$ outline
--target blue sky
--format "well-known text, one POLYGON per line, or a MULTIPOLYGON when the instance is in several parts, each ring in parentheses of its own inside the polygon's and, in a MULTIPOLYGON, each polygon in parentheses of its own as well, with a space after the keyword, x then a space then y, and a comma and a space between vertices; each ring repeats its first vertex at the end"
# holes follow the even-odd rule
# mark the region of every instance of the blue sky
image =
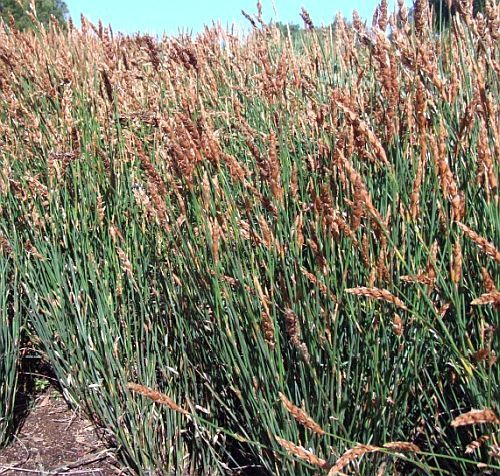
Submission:
MULTIPOLYGON (((223 26, 234 24, 247 25, 241 14, 241 8, 250 13, 255 13, 257 0, 101 0, 66 0, 71 16, 78 26, 81 12, 93 23, 101 19, 105 25, 111 24, 114 30, 127 33, 142 32, 161 35, 164 31, 168 34, 175 34, 181 31, 199 32, 205 24, 210 24, 212 20, 220 21, 223 26)), ((379 0, 261 0, 265 20, 273 19, 287 22, 302 23, 299 15, 301 7, 305 7, 315 24, 326 24, 331 22, 339 11, 350 18, 354 9, 365 19, 370 19, 379 0), (277 12, 277 17, 273 10, 273 3, 277 12)), ((396 0, 390 0, 389 4, 392 9, 396 0)))

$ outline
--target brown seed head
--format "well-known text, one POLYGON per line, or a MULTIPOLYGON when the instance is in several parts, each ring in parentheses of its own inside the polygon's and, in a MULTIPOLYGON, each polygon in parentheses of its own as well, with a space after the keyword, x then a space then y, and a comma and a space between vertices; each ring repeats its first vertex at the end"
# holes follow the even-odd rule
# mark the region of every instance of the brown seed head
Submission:
POLYGON ((357 444, 355 447, 348 450, 338 459, 334 465, 329 471, 327 476, 332 476, 338 474, 342 469, 353 461, 361 457, 365 454, 373 452, 380 451, 380 448, 372 445, 357 444))
POLYGON ((300 15, 303 20, 305 25, 307 29, 311 31, 314 30, 314 25, 311 19, 309 13, 304 9, 306 8, 302 8, 300 15))
POLYGON ((488 435, 483 435, 478 438, 467 445, 465 450, 465 454, 471 454, 482 446, 484 442, 488 441, 491 437, 488 435))
POLYGON ((460 282, 462 275, 462 254, 460 241, 457 241, 453 247, 453 251, 451 269, 450 271, 451 279, 454 284, 458 284, 460 282))
POLYGON ((394 314, 393 321, 393 329, 394 333, 398 336, 402 335, 404 331, 404 324, 402 319, 398 314, 394 314))
POLYGON ((290 309, 286 309, 284 314, 286 328, 291 342, 294 347, 298 350, 306 362, 310 362, 310 355, 307 347, 305 343, 301 340, 298 326, 298 322, 296 314, 290 309))
POLYGON ((400 441, 397 441, 393 442, 389 442, 382 445, 386 448, 393 449, 400 451, 416 452, 420 452, 420 448, 415 444, 408 442, 400 441))
POLYGON ((389 302, 404 310, 409 310, 400 299, 392 294, 390 291, 373 287, 372 288, 364 287, 357 287, 355 288, 351 288, 344 290, 348 293, 384 301, 389 302))
POLYGON ((322 468, 326 468, 327 462, 306 449, 291 442, 281 438, 275 435, 276 440, 288 453, 293 455, 300 459, 304 460, 316 467, 322 468))
POLYGON ((497 250, 496 247, 471 229, 462 223, 458 222, 457 221, 457 225, 461 228, 465 235, 469 238, 486 254, 494 259, 498 263, 500 263, 500 251, 497 250))
POLYGON ((480 305, 491 304, 495 306, 495 307, 500 305, 500 291, 495 290, 495 291, 483 294, 471 302, 471 305, 480 305))
POLYGON ((458 416, 451 422, 451 426, 456 427, 468 425, 482 424, 487 423, 491 423, 496 425, 500 424, 500 419, 496 415, 493 410, 486 408, 481 410, 472 410, 458 416))
POLYGON ((128 389, 134 392, 142 395, 157 403, 164 405, 175 411, 185 415, 189 414, 188 412, 176 404, 171 398, 164 394, 160 392, 139 384, 130 382, 126 385, 128 389))
POLYGON ((378 27, 383 31, 385 31, 387 27, 388 23, 388 7, 387 0, 381 0, 380 4, 378 8, 378 27))
POLYGON ((487 293, 495 292, 496 288, 495 283, 488 272, 487 268, 483 267, 482 266, 481 270, 484 286, 487 293))
POLYGON ((317 434, 323 435, 325 432, 321 427, 321 426, 314 421, 305 411, 298 407, 293 404, 284 394, 280 392, 279 396, 282 403, 287 410, 293 416, 295 420, 306 428, 317 434))
POLYGON ((116 248, 117 252, 121 265, 123 271, 131 278, 133 277, 132 265, 125 252, 118 245, 116 248))

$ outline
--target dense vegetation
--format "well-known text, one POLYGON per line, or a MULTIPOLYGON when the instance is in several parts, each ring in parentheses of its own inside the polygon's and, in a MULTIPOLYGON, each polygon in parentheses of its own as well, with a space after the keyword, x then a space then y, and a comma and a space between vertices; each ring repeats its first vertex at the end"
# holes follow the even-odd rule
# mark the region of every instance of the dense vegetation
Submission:
POLYGON ((356 471, 360 474, 473 474, 476 470, 488 475, 499 469, 499 368, 496 359, 499 294, 498 161, 499 154, 499 6, 487 1, 484 15, 473 16, 471 2, 464 2, 450 29, 436 36, 427 2, 417 2, 412 22, 404 5, 392 16, 383 1, 369 30, 356 15, 350 26, 339 18, 334 29, 316 28, 305 10, 302 14, 307 32, 294 42, 281 30, 248 14, 255 26, 244 40, 214 26, 196 37, 153 39, 147 36, 120 36, 83 19, 82 27, 62 29, 55 23, 25 33, 4 24, 0 31, 0 439, 10 435, 21 334, 46 355, 68 400, 81 407, 118 451, 123 462, 139 474, 190 471, 194 474, 237 472, 299 475, 356 471))
POLYGON ((65 22, 68 15, 68 9, 66 3, 61 0, 0 0, 0 18, 9 23, 14 23, 16 28, 21 29, 31 28, 35 27, 37 23, 41 23, 47 25, 53 16, 61 25, 65 22), (34 13, 30 7, 34 7, 34 13), (36 16, 36 19, 33 15, 33 12, 36 16))

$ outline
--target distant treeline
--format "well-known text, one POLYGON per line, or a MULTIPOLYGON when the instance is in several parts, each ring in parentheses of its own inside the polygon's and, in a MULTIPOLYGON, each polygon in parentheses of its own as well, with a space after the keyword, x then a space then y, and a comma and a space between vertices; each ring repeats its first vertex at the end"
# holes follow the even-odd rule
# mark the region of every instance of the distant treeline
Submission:
POLYGON ((65 23, 68 17, 69 13, 66 3, 61 0, 31 0, 0 0, 0 18, 9 23, 13 21, 18 29, 22 30, 33 27, 34 23, 28 13, 30 10, 30 4, 34 3, 37 19, 43 24, 48 24, 52 16, 61 24, 65 23))

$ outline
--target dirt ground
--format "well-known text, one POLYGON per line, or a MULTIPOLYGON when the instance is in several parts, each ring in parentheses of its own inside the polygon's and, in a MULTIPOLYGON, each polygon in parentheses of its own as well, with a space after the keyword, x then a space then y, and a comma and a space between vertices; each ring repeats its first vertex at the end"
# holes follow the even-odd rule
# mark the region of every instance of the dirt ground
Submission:
POLYGON ((31 409, 17 431, 15 436, 10 445, 0 451, 0 476, 39 475, 82 475, 107 476, 125 474, 119 467, 112 453, 99 440, 91 423, 76 412, 71 410, 61 396, 54 389, 49 389, 43 394, 38 396, 31 409))

